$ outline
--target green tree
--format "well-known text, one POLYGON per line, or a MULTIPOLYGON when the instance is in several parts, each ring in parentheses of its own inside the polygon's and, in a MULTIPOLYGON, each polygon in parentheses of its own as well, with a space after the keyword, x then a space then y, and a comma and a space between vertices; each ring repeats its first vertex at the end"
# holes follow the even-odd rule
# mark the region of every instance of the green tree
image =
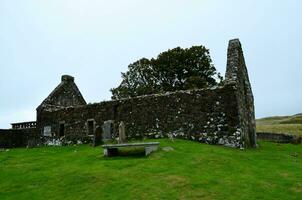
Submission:
POLYGON ((209 54, 209 50, 202 46, 193 46, 190 48, 185 48, 185 49, 178 47, 161 53, 155 58, 150 59, 143 58, 129 65, 127 73, 122 73, 122 83, 117 87, 111 89, 112 95, 112 99, 116 99, 132 97, 143 95, 173 91, 203 88, 218 85, 217 79, 223 80, 219 73, 217 73, 209 54))

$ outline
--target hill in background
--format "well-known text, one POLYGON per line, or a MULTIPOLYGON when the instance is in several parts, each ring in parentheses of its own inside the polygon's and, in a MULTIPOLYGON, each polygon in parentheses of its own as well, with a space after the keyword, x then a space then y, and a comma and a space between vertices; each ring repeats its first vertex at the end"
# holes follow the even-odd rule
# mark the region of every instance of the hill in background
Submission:
POLYGON ((291 116, 278 116, 268 117, 256 120, 257 132, 265 132, 284 133, 288 133, 302 136, 302 113, 301 113, 291 116))

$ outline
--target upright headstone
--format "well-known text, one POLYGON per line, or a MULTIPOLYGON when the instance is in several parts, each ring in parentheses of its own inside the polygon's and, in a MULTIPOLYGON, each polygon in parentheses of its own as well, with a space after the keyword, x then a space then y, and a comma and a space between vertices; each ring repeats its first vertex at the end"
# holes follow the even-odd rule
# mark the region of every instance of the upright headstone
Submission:
POLYGON ((119 125, 119 143, 126 143, 127 142, 126 139, 125 129, 125 125, 123 121, 121 121, 119 125))
POLYGON ((94 131, 93 143, 92 144, 94 147, 99 145, 99 143, 100 145, 102 141, 101 134, 101 127, 99 126, 97 126, 95 132, 94 131))
POLYGON ((102 135, 102 139, 103 141, 107 141, 112 139, 113 131, 113 122, 115 121, 111 120, 106 120, 108 121, 105 121, 102 127, 103 131, 102 135))

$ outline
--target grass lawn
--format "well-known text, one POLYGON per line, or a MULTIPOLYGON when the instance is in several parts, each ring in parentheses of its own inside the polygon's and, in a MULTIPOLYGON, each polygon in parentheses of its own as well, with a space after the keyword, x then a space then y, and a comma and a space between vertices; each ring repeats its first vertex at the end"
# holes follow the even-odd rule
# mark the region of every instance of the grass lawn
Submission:
POLYGON ((270 117, 256 120, 257 133, 258 132, 265 132, 284 133, 288 133, 302 136, 302 116, 300 113, 299 115, 289 116, 282 116, 270 117))
POLYGON ((280 144, 265 142, 260 142, 260 147, 256 149, 241 150, 217 146, 208 145, 190 141, 180 140, 171 141, 167 139, 155 140, 160 142, 160 150, 153 153, 148 157, 135 156, 106 158, 102 156, 102 151, 101 147, 94 148, 86 145, 63 147, 45 147, 29 149, 21 148, 0 152, 0 199, 97 199, 237 199, 302 199, 302 145, 280 144), (174 147, 173 151, 164 151, 162 147, 174 147))

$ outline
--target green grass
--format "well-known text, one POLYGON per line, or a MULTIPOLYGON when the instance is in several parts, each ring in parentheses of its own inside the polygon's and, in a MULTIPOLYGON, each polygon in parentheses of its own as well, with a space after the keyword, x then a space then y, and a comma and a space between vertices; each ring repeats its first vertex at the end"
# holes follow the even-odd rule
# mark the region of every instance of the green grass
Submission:
POLYGON ((21 148, 0 152, 0 199, 111 199, 220 199, 302 199, 302 145, 280 144, 261 142, 258 149, 252 149, 242 150, 202 144, 196 142, 181 140, 171 141, 167 139, 155 140, 160 141, 160 150, 153 153, 148 157, 134 155, 127 157, 123 156, 108 158, 103 157, 101 147, 94 148, 87 145, 63 147, 45 147, 30 149, 21 148), (163 151, 161 147, 172 146, 174 151, 163 151))
POLYGON ((256 120, 257 130, 257 132, 267 132, 284 133, 288 133, 302 136, 302 116, 300 113, 299 115, 287 116, 280 116, 264 118, 256 120))

